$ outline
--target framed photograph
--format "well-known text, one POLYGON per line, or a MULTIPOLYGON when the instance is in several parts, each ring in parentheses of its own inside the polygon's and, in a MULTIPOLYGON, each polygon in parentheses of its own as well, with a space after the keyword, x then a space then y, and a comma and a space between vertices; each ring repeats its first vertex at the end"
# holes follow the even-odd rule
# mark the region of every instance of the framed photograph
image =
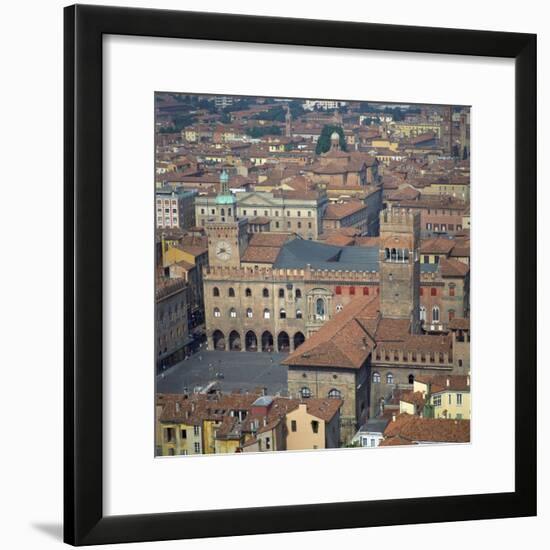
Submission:
POLYGON ((78 5, 65 8, 65 542, 83 545, 528 516, 536 514, 536 35, 78 5))

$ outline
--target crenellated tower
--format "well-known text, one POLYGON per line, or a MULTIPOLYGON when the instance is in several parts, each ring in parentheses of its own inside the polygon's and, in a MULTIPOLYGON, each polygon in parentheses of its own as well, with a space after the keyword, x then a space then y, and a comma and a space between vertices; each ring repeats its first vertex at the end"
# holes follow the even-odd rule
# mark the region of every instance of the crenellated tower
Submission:
POLYGON ((387 318, 410 319, 413 333, 419 332, 419 299, 420 277, 419 249, 420 243, 420 213, 412 213, 402 209, 383 210, 380 214, 380 248, 379 252, 380 288, 380 306, 382 315, 387 318))

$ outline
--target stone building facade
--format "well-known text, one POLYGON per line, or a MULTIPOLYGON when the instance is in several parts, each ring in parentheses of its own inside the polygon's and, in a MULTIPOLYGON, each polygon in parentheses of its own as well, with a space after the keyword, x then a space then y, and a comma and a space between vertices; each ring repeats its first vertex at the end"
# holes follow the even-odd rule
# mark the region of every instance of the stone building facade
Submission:
MULTIPOLYGON (((323 230, 322 220, 328 203, 326 193, 317 190, 303 191, 279 190, 271 192, 257 191, 236 193, 234 211, 229 207, 225 209, 225 215, 235 214, 240 219, 244 218, 255 219, 264 218, 269 221, 268 231, 272 232, 295 233, 308 240, 315 240, 323 230)), ((219 210, 218 197, 214 195, 202 195, 195 198, 195 214, 198 225, 205 226, 212 218, 219 219, 218 214, 219 210)))
POLYGON ((188 328, 188 312, 187 299, 188 285, 185 280, 159 278, 156 284, 155 308, 156 320, 156 365, 158 371, 184 359, 187 347, 190 343, 188 328))
POLYGON ((206 327, 209 349, 241 351, 292 351, 359 296, 381 296, 381 306, 386 316, 411 320, 416 332, 421 325, 433 332, 445 330, 450 317, 465 317, 468 310, 468 266, 462 263, 464 274, 440 270, 447 264, 421 264, 418 260, 418 214, 400 213, 381 213, 381 248, 357 247, 341 247, 307 242, 297 239, 286 242, 275 255, 276 259, 269 264, 255 266, 241 261, 239 267, 236 256, 226 260, 220 260, 215 251, 220 249, 219 240, 226 241, 222 228, 235 232, 236 224, 212 224, 209 231, 210 267, 203 273, 206 327))

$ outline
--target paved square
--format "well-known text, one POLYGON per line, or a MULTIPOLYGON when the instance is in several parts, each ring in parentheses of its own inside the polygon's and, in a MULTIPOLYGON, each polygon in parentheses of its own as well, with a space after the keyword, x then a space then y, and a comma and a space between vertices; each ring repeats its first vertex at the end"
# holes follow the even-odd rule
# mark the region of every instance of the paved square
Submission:
POLYGON ((267 393, 271 395, 277 394, 286 395, 287 389, 287 367, 279 363, 288 355, 283 353, 240 352, 220 351, 203 351, 192 355, 188 359, 177 364, 156 377, 156 393, 182 393, 186 390, 192 392, 196 388, 204 388, 210 383, 215 382, 217 388, 224 392, 230 392, 235 390, 250 391, 258 387, 267 388, 267 393))

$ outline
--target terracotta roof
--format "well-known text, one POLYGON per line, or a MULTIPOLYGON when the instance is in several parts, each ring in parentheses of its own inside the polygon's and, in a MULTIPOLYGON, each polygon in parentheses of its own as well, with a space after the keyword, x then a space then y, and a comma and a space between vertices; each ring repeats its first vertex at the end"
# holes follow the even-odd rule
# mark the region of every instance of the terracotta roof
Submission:
POLYGON ((430 385, 430 393, 438 393, 446 391, 455 391, 470 392, 470 375, 435 375, 433 376, 423 376, 417 377, 417 381, 426 384, 430 385))
POLYGON ((387 195, 388 200, 413 200, 419 197, 420 193, 417 189, 414 189, 410 187, 406 187, 402 189, 398 189, 390 193, 387 195))
POLYGON ((469 271, 469 266, 466 264, 457 260, 451 259, 442 258, 439 263, 441 275, 444 277, 464 277, 469 271))
POLYGON ((274 263, 278 256, 280 251, 280 247, 256 246, 251 246, 249 245, 242 256, 240 261, 244 262, 269 263, 271 264, 274 263))
POLYGON ((336 220, 341 219, 367 208, 367 205, 360 201, 351 201, 349 202, 336 204, 332 203, 328 205, 325 211, 324 219, 331 220, 329 219, 336 220))
POLYGON ((400 319, 382 318, 378 324, 375 336, 377 342, 382 342, 395 341, 404 342, 409 337, 410 327, 410 321, 407 319, 400 319))
POLYGON ((435 253, 440 254, 449 254, 454 247, 456 243, 454 240, 441 237, 433 238, 422 240, 420 248, 420 253, 423 254, 435 253))
POLYGON ((350 236, 335 232, 334 232, 327 235, 323 240, 327 244, 339 246, 352 246, 355 242, 355 238, 350 236))
POLYGON ((305 404, 307 412, 324 421, 330 421, 343 404, 343 400, 326 398, 297 399, 282 397, 273 397, 266 414, 252 414, 255 401, 262 395, 258 393, 242 394, 234 392, 230 394, 193 394, 189 395, 181 394, 156 394, 156 405, 163 407, 159 418, 160 422, 171 423, 180 423, 190 425, 199 425, 205 420, 211 420, 216 422, 215 437, 219 439, 241 439, 244 433, 264 433, 274 428, 285 418, 286 414, 297 409, 300 404, 305 404), (240 422, 237 415, 232 416, 232 412, 243 410, 249 414, 240 422))
POLYGON ((331 420, 341 407, 344 402, 340 399, 328 398, 326 399, 305 399, 305 401, 308 413, 327 422, 331 420))
POLYGON ((446 442, 465 443, 470 441, 470 420, 457 420, 436 418, 427 418, 409 415, 404 413, 397 416, 396 419, 388 424, 384 432, 384 438, 400 437, 411 442, 446 442))
POLYGON ((282 233, 262 232, 260 233, 256 233, 252 235, 249 242, 249 246, 264 247, 280 247, 288 240, 292 237, 292 233, 282 233))
POLYGON ((382 440, 379 444, 379 446, 384 446, 382 447, 391 446, 414 445, 419 444, 409 440, 398 435, 396 436, 382 440))
POLYGON ((379 301, 377 296, 373 297, 359 296, 346 306, 343 310, 311 336, 296 350, 281 363, 291 366, 313 366, 337 368, 359 369, 363 366, 372 350, 373 340, 371 330, 374 330, 379 319, 379 301))

